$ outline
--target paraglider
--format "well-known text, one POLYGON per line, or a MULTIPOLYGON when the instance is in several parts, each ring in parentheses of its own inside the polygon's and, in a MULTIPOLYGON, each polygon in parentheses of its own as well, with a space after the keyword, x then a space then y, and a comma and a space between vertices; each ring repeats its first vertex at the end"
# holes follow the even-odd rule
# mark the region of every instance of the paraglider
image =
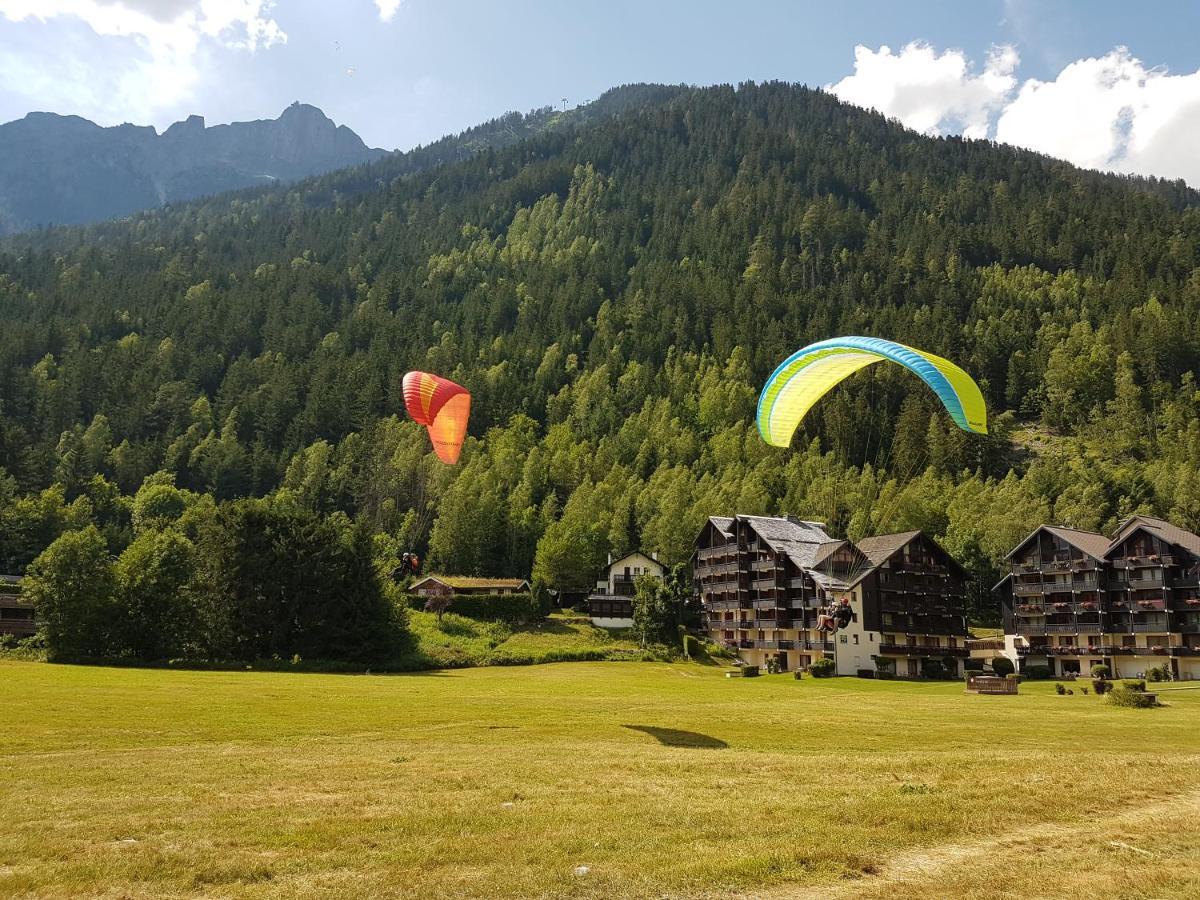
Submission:
POLYGON ((466 432, 470 410, 471 396, 466 389, 450 380, 424 372, 415 371, 406 373, 403 380, 403 394, 408 413, 415 422, 426 426, 435 453, 442 462, 451 465, 458 461, 466 432))
POLYGON ((818 616, 817 632, 831 633, 848 627, 854 615, 849 599, 843 597, 839 603, 832 603, 818 616))
POLYGON ((759 398, 757 416, 758 429, 764 441, 773 446, 788 447, 795 431, 809 410, 827 393, 848 376, 869 365, 882 361, 896 362, 920 377, 935 393, 959 429, 979 434, 987 434, 986 408, 980 389, 971 377, 954 363, 924 351, 879 338, 846 336, 810 344, 787 358, 769 378, 759 398))

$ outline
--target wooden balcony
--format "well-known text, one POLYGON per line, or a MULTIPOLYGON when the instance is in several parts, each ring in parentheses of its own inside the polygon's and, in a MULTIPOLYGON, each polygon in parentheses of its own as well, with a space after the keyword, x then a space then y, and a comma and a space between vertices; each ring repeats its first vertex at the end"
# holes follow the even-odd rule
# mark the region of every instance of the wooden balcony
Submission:
POLYGON ((917 656, 943 656, 966 657, 970 654, 966 647, 950 647, 927 644, 886 644, 880 643, 878 654, 917 656))

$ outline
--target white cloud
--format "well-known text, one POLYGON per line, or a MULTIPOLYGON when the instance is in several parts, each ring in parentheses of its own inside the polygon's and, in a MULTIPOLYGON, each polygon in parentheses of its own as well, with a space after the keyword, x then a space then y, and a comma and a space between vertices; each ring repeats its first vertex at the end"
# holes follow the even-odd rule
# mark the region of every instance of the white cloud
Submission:
POLYGON ((213 49, 223 48, 253 52, 286 41, 286 35, 270 15, 271 0, 0 0, 0 16, 16 23, 65 25, 68 29, 82 25, 103 42, 101 52, 50 56, 0 48, 0 90, 26 96, 39 104, 54 103, 60 112, 76 112, 106 121, 155 120, 161 111, 190 98, 199 79, 201 59, 213 49))
POLYGON ((380 19, 383 21, 390 21, 395 15, 399 8, 402 4, 403 0, 374 0, 379 12, 380 19))
POLYGON ((894 54, 886 45, 876 51, 860 46, 855 49, 855 72, 828 89, 844 100, 875 109, 927 134, 961 133, 974 139, 987 137, 1046 153, 1085 167, 1185 180, 1200 188, 1200 71, 1174 76, 1162 68, 1149 68, 1121 47, 1101 57, 1077 60, 1065 66, 1052 81, 1029 79, 1017 86, 1018 55, 1012 47, 994 48, 981 74, 973 74, 970 60, 959 50, 939 52, 927 45, 913 42, 894 54))
POLYGON ((1124 48, 1119 48, 1102 57, 1078 60, 1065 67, 1053 82, 1028 79, 997 121, 996 139, 1035 149, 1087 167, 1183 179, 1200 188, 1200 72, 1173 76, 1163 69, 1148 69, 1124 48))
POLYGON ((992 115, 1017 85, 1013 73, 1019 59, 1012 47, 997 47, 990 53, 982 74, 972 74, 970 62, 962 51, 949 50, 939 53, 927 44, 915 42, 907 45, 898 53, 883 45, 877 52, 860 45, 855 48, 855 72, 828 88, 843 100, 880 111, 901 121, 913 129, 932 134, 960 132, 970 137, 986 137, 992 115))

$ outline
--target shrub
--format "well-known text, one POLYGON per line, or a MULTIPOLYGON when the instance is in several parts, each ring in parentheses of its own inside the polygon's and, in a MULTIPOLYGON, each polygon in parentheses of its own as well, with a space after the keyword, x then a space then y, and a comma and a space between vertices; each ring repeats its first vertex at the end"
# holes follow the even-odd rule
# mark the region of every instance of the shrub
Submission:
POLYGON ((876 671, 876 679, 887 680, 894 680, 896 676, 894 672, 883 670, 876 671))
POLYGON ((1141 692, 1145 692, 1146 688, 1146 681, 1137 679, 1129 679, 1121 682, 1120 686, 1130 690, 1141 692))
POLYGON ((875 669, 858 669, 856 672, 857 677, 862 678, 868 678, 866 679, 874 678, 875 674, 875 669))
POLYGON ((1045 665, 1026 666, 1025 675, 1031 680, 1042 680, 1052 678, 1052 672, 1050 667, 1045 665))
POLYGON ((835 674, 836 668, 835 662, 830 659, 821 659, 812 663, 809 667, 809 671, 812 676, 818 678, 831 677, 835 674))
POLYGON ((1164 663, 1161 667, 1151 667, 1146 673, 1148 680, 1152 682, 1161 682, 1170 681, 1172 676, 1168 665, 1164 663))
POLYGON ((966 672, 981 672, 985 669, 985 664, 984 660, 976 658, 969 658, 964 660, 963 667, 966 672))
POLYGON ((1113 688, 1108 695, 1109 702, 1115 706, 1127 708, 1150 708, 1158 705, 1157 698, 1154 694, 1132 689, 1124 683, 1113 688))
POLYGON ((921 673, 922 677, 932 679, 940 679, 945 677, 946 673, 941 661, 937 659, 929 658, 921 660, 921 673))
POLYGON ((685 657, 692 658, 699 658, 704 655, 701 644, 694 635, 684 633, 682 643, 685 657))
POLYGON ((1091 667, 1091 676, 1095 679, 1107 679, 1111 673, 1109 666, 1102 664, 1096 664, 1091 667))
POLYGON ((992 669, 995 674, 1002 677, 1014 673, 1015 668, 1012 662, 1008 657, 1002 656, 997 656, 992 658, 991 663, 992 669))
POLYGON ((1081 690, 1084 695, 1088 695, 1090 690, 1086 687, 1082 687, 1081 690))
POLYGON ((447 611, 470 618, 489 620, 498 620, 516 624, 535 621, 543 617, 541 606, 530 592, 503 594, 458 595, 451 599, 447 611))
POLYGON ((1104 679, 1098 678, 1093 680, 1093 689, 1097 695, 1102 695, 1109 691, 1112 687, 1111 683, 1104 679))
POLYGON ((793 672, 793 677, 797 680, 801 680, 803 676, 803 672, 798 669, 793 672))
POLYGON ((760 666, 751 666, 750 665, 742 667, 742 677, 758 677, 760 674, 760 666))
POLYGON ((1066 694, 1067 692, 1066 688, 1060 683, 1056 683, 1055 688, 1056 693, 1061 696, 1066 694))

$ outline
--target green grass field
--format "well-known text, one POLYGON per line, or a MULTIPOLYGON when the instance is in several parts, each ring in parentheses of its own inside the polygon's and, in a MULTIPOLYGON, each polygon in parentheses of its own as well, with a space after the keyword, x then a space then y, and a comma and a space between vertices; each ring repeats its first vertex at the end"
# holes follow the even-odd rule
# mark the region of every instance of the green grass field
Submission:
POLYGON ((716 667, 634 663, 583 663, 378 676, 108 669, 0 662, 0 895, 47 897, 433 897, 1154 896, 1200 896, 1200 691, 1180 686, 1161 695, 1169 706, 1147 711, 1112 709, 1096 696, 1055 697, 1051 684, 1023 685, 1019 698, 967 696, 960 684, 724 677, 716 667))

